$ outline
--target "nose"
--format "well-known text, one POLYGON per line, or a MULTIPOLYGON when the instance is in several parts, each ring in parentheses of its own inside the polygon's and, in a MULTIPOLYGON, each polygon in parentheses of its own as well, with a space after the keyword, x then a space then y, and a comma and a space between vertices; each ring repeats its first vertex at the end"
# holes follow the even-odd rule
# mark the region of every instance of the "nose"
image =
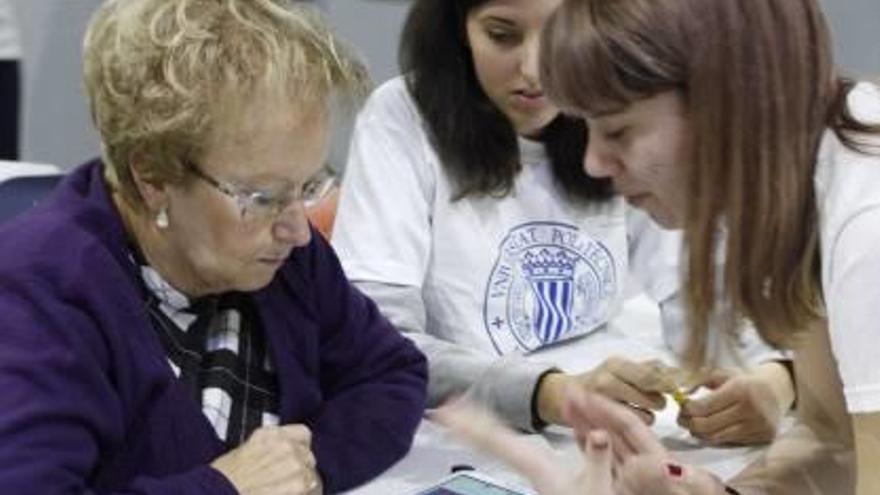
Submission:
POLYGON ((305 207, 302 201, 294 201, 281 212, 278 218, 274 223, 272 229, 272 233, 276 240, 282 243, 297 247, 307 245, 311 239, 311 233, 305 207))
POLYGON ((588 136, 588 144, 583 159, 583 166, 586 173, 595 178, 607 178, 612 177, 620 171, 620 163, 612 149, 608 146, 597 136, 588 136))
POLYGON ((538 35, 531 35, 525 42, 523 46, 523 52, 520 69, 524 77, 527 81, 536 85, 539 83, 539 44, 540 40, 538 35))

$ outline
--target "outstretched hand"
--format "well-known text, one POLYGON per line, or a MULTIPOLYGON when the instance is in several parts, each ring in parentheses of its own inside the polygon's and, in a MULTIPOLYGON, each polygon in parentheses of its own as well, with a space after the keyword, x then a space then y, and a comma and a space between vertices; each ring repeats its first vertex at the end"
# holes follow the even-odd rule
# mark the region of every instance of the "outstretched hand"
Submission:
POLYGON ((572 471, 568 465, 558 462, 555 451, 546 446, 537 446, 503 424, 488 412, 469 403, 459 402, 439 408, 430 417, 447 427, 456 435, 479 449, 500 459, 529 480, 540 495, 613 495, 612 458, 609 437, 605 432, 598 430, 587 433, 583 436, 584 464, 580 470, 572 471))
POLYGON ((598 395, 572 389, 567 392, 567 398, 564 410, 565 419, 573 428, 584 455, 582 467, 575 470, 555 459, 555 453, 548 447, 537 447, 521 435, 514 432, 488 413, 472 405, 459 403, 441 408, 431 417, 451 429, 456 435, 484 451, 502 460, 529 480, 540 495, 632 495, 648 493, 659 495, 681 495, 690 494, 711 495, 724 493, 723 485, 709 473, 694 467, 681 465, 674 460, 642 420, 625 407, 598 395))

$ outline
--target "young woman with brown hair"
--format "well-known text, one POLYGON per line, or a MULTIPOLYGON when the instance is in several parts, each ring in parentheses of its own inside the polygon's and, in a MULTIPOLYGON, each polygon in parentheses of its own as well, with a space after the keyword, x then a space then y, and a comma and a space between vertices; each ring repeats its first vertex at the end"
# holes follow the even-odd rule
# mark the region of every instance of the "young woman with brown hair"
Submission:
POLYGON ((798 383, 798 421, 790 432, 776 440, 763 458, 724 487, 699 470, 676 465, 658 442, 626 411, 595 397, 581 398, 569 411, 580 430, 607 429, 618 461, 616 493, 825 493, 866 495, 880 493, 880 368, 876 363, 880 293, 880 141, 880 88, 844 79, 834 66, 831 40, 817 0, 566 0, 547 25, 542 44, 542 79, 549 94, 568 113, 586 118, 592 137, 583 163, 590 176, 611 179, 617 191, 665 225, 684 228, 688 263, 686 287, 691 333, 689 348, 693 363, 699 364, 716 295, 728 301, 727 329, 732 333, 743 320, 752 320, 766 340, 794 349, 798 383), (725 258, 724 270, 716 271, 717 256, 725 258))

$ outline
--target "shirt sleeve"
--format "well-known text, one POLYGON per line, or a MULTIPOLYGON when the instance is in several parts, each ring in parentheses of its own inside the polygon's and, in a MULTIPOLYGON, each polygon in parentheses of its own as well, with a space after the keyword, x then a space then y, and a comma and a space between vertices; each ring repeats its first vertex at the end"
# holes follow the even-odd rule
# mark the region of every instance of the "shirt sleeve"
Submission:
POLYGON ((403 88, 386 84, 373 94, 356 120, 332 236, 332 243, 350 279, 422 287, 431 253, 431 207, 434 192, 432 175, 423 146, 425 138, 414 108, 408 105, 403 88))
MULTIPOLYGON (((100 490, 91 484, 102 454, 102 438, 123 435, 119 430, 119 404, 115 399, 118 392, 105 371, 108 361, 101 338, 93 329, 95 324, 86 313, 70 305, 40 296, 39 285, 31 281, 20 283, 6 279, 0 288, 0 388, 0 470, 0 485, 4 493, 58 493, 97 494, 100 490)), ((205 464, 167 477, 136 477, 120 492, 100 492, 132 495, 234 495, 237 491, 222 474, 205 464)))
POLYGON ((877 346, 880 341, 880 320, 877 315, 880 301, 880 207, 874 207, 862 211, 848 221, 841 230, 830 249, 830 271, 825 292, 832 346, 842 381, 849 413, 868 413, 880 411, 880 368, 877 364, 877 346))
POLYGON ((429 364, 428 407, 437 407, 447 400, 460 396, 466 396, 488 407, 513 426, 525 431, 534 431, 539 421, 533 415, 532 404, 537 384, 544 374, 555 369, 553 365, 528 361, 521 356, 509 355, 501 358, 471 349, 427 334, 424 330, 424 314, 423 303, 419 291, 411 287, 369 282, 359 283, 359 288, 376 301, 393 324, 416 344, 427 357, 429 364))
POLYGON ((400 335, 380 313, 374 303, 348 282, 334 253, 319 235, 313 235, 308 292, 313 295, 321 332, 319 355, 320 380, 323 397, 322 407, 307 423, 313 433, 312 446, 327 494, 351 488, 376 476, 402 457, 408 451, 425 408, 427 373, 425 358, 409 340, 400 335))
POLYGON ((522 356, 500 359, 430 335, 425 331, 426 311, 422 290, 432 250, 432 210, 436 179, 433 175, 428 143, 416 110, 410 102, 400 79, 379 88, 371 97, 355 124, 332 240, 347 276, 376 302, 383 313, 427 355, 430 368, 429 405, 436 406, 451 397, 467 394, 488 406, 514 426, 530 430, 533 424, 531 401, 539 377, 553 366, 528 363, 522 356))

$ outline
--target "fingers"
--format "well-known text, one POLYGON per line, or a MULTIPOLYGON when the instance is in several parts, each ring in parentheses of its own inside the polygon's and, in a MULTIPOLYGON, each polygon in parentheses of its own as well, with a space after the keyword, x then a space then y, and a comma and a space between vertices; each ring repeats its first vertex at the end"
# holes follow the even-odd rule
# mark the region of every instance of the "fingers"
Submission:
POLYGON ((734 444, 741 445, 763 443, 769 442, 775 437, 776 429, 775 425, 767 418, 758 417, 756 412, 750 413, 737 406, 723 411, 715 415, 703 418, 696 418, 680 415, 678 424, 690 431, 692 435, 714 445, 734 444))
POLYGON ((304 494, 320 493, 321 482, 316 466, 316 459, 310 447, 311 433, 304 425, 289 425, 282 427, 266 427, 256 430, 245 443, 216 459, 211 465, 223 474, 235 486, 239 493, 292 494, 304 494))
POLYGON ((649 424, 653 416, 650 410, 662 410, 665 406, 665 398, 661 395, 655 392, 645 392, 633 386, 626 382, 610 376, 606 375, 605 380, 599 383, 593 391, 601 394, 609 398, 630 406, 648 415, 646 422, 649 424))
POLYGON ((645 409, 634 404, 628 403, 621 403, 626 407, 641 420, 643 421, 643 423, 649 426, 653 424, 655 419, 654 413, 650 410, 645 409))
POLYGON ((771 396, 747 377, 735 377, 704 398, 692 400, 684 406, 678 419, 679 424, 687 429, 695 436, 713 444, 751 444, 771 441, 775 436, 781 412, 774 404, 771 396))
POLYGON ((721 387, 737 374, 736 372, 719 368, 710 370, 704 374, 698 382, 694 384, 694 388, 701 386, 714 390, 721 387))
POLYGON ((632 459, 618 469, 618 477, 614 486, 616 495, 643 495, 649 493, 653 495, 676 495, 725 493, 723 485, 716 477, 705 471, 695 467, 672 462, 668 459, 649 456, 640 456, 632 459))
POLYGON ((310 495, 315 494, 319 494, 323 491, 321 490, 322 484, 320 477, 315 469, 310 469, 305 472, 303 480, 303 485, 306 494, 310 495))
POLYGON ((313 471, 316 466, 316 459, 311 449, 307 446, 301 443, 294 443, 293 446, 294 453, 297 459, 301 462, 307 467, 313 471))
POLYGON ((583 448, 585 464, 584 477, 589 481, 592 486, 611 486, 612 482, 612 460, 611 437, 603 430, 594 430, 587 435, 583 444, 583 448))
POLYGON ((261 427, 252 434, 251 439, 259 443, 273 443, 279 441, 286 442, 297 460, 310 468, 315 468, 316 464, 316 460, 311 449, 312 434, 310 430, 307 426, 300 424, 288 424, 290 425, 261 427))
POLYGON ((296 443, 301 443, 307 445, 311 445, 312 438, 312 434, 310 430, 307 426, 300 424, 291 424, 277 427, 282 435, 289 441, 296 443))
POLYGON ((249 440, 253 440, 259 442, 273 441, 278 438, 281 438, 292 443, 300 443, 306 445, 311 445, 312 434, 307 426, 300 424, 290 424, 282 426, 267 426, 259 428, 252 434, 249 440))
POLYGON ((742 409, 738 404, 734 403, 727 408, 706 416, 695 416, 685 413, 679 415, 678 424, 692 432, 695 436, 702 437, 707 437, 723 429, 740 422, 744 419, 744 414, 742 409))
POLYGON ((651 431, 640 418, 626 408, 598 395, 577 390, 573 390, 569 392, 564 413, 568 422, 577 430, 587 432, 594 429, 602 429, 607 431, 612 439, 612 446, 616 454, 623 459, 636 454, 649 454, 666 455, 666 451, 651 431))
POLYGON ((660 393, 664 392, 670 387, 669 372, 670 368, 657 360, 638 362, 631 361, 627 359, 618 357, 612 357, 607 360, 604 366, 611 372, 622 380, 643 391, 660 393))
POLYGON ((671 464, 662 459, 650 456, 636 457, 617 467, 617 476, 614 486, 614 492, 618 495, 642 495, 648 493, 655 495, 674 493, 674 481, 667 479, 673 476, 680 476, 684 468, 676 464, 671 464))
POLYGON ((665 407, 665 399, 661 393, 670 387, 665 376, 665 365, 657 361, 638 363, 617 357, 611 357, 600 366, 594 370, 581 376, 578 382, 583 384, 588 390, 600 393, 610 398, 636 406, 646 410, 659 410, 665 407))
POLYGON ((695 417, 704 417, 717 414, 726 409, 728 409, 743 401, 748 399, 746 391, 739 387, 733 386, 733 381, 724 385, 703 397, 695 399, 691 399, 682 407, 682 411, 685 415, 695 417))
POLYGON ((699 437, 711 445, 743 445, 759 443, 768 441, 773 438, 765 438, 765 435, 758 431, 751 425, 744 423, 735 423, 705 436, 699 437))
POLYGON ((677 373, 676 369, 665 364, 658 360, 649 360, 620 367, 615 370, 626 380, 642 390, 648 392, 653 392, 662 396, 663 393, 670 393, 677 388, 677 381, 675 377, 677 373))

